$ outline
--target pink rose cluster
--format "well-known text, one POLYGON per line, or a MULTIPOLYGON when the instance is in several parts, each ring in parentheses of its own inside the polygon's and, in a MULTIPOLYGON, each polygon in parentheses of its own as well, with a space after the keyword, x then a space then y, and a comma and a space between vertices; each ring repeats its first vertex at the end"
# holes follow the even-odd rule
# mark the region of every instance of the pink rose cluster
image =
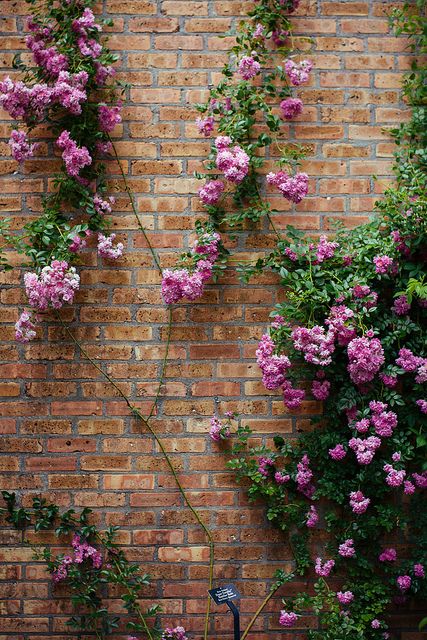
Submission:
POLYGON ((215 145, 217 150, 216 165, 219 170, 223 172, 225 178, 230 182, 238 184, 245 178, 248 173, 249 167, 249 156, 240 146, 236 145, 231 148, 232 141, 229 136, 218 136, 215 141, 215 145))
POLYGON ((98 59, 102 52, 102 47, 94 38, 90 38, 90 32, 97 32, 101 31, 101 26, 95 22, 95 17, 93 13, 89 8, 85 8, 81 17, 74 20, 72 24, 72 27, 77 37, 77 44, 82 55, 91 57, 94 59, 98 59))
POLYGON ((200 133, 204 135, 206 137, 210 137, 211 134, 214 128, 214 118, 213 116, 209 116, 205 118, 197 118, 196 123, 200 133))
POLYGON ((403 348, 399 350, 398 358, 395 361, 398 366, 402 368, 404 372, 417 372, 415 379, 415 383, 421 384, 427 382, 427 358, 417 356, 409 349, 403 348))
POLYGON ((286 172, 280 171, 276 173, 271 172, 267 176, 267 180, 268 184, 275 186, 282 194, 287 199, 297 204, 307 195, 308 189, 308 175, 305 173, 298 173, 293 176, 288 175, 286 172))
POLYGON ((372 332, 368 331, 365 336, 352 339, 348 345, 347 350, 349 362, 347 367, 351 380, 357 385, 361 385, 366 383, 372 381, 384 362, 384 351, 379 339, 372 337, 372 332))
POLYGON ((321 235, 317 246, 316 253, 316 263, 321 263, 328 259, 332 258, 334 256, 335 250, 340 245, 336 242, 332 242, 328 241, 327 235, 321 235))
POLYGON ((24 282, 30 306, 40 311, 45 311, 50 307, 56 309, 60 309, 64 303, 72 303, 75 293, 79 288, 80 279, 76 271, 75 267, 70 267, 66 261, 61 261, 55 260, 48 266, 44 267, 39 275, 35 273, 26 273, 24 276, 24 282))
POLYGON ((244 80, 249 80, 256 76, 261 70, 261 66, 259 62, 254 58, 254 53, 250 56, 244 56, 239 62, 238 67, 238 71, 244 80))
POLYGON ((353 450, 356 455, 357 461, 360 465, 366 465, 370 464, 374 456, 376 451, 381 445, 381 439, 375 436, 371 436, 365 439, 357 438, 351 438, 349 442, 349 447, 353 450))
POLYGON ((25 120, 38 119, 42 118, 47 108, 56 104, 60 105, 74 115, 79 115, 81 111, 81 104, 87 100, 87 95, 85 88, 89 75, 84 71, 74 74, 64 70, 59 72, 54 84, 50 86, 44 83, 37 83, 30 87, 26 86, 22 81, 13 82, 8 76, 0 84, 0 105, 14 118, 21 118, 25 120))
POLYGON ((218 442, 225 439, 230 438, 231 432, 229 424, 223 424, 221 420, 214 416, 213 416, 210 423, 211 425, 209 433, 210 437, 214 442, 218 442))
POLYGON ((36 327, 33 321, 33 317, 31 313, 24 311, 20 316, 18 320, 15 325, 15 336, 17 341, 22 343, 26 343, 34 339, 36 335, 36 327))
POLYGON ((224 191, 225 187, 224 183, 220 180, 207 181, 204 186, 199 189, 199 196, 202 203, 209 206, 215 205, 219 200, 221 196, 224 191))
POLYGON ((185 629, 181 625, 173 628, 169 627, 165 628, 161 636, 161 640, 188 640, 185 629))
MULTIPOLYGON (((75 293, 79 288, 80 279, 74 267, 70 267, 66 261, 59 261, 55 260, 48 266, 44 267, 39 275, 31 272, 24 275, 24 282, 28 299, 30 306, 39 311, 45 311, 50 307, 56 309, 61 308, 64 303, 72 303, 75 293)), ((34 338, 36 334, 32 314, 24 310, 15 325, 15 336, 17 341, 24 343, 28 342, 34 338)))
POLYGON ((121 123, 122 119, 120 113, 121 108, 121 104, 110 107, 104 104, 100 104, 98 108, 98 117, 101 130, 106 133, 109 133, 114 130, 115 126, 120 123, 121 123))
POLYGON ((370 503, 370 498, 365 497, 363 493, 360 490, 350 493, 350 500, 349 502, 352 509, 353 513, 360 515, 364 513, 367 509, 370 503))
POLYGON ((309 512, 306 515, 306 526, 309 528, 313 528, 317 525, 319 520, 319 516, 315 506, 311 504, 309 512))
POLYGON ((339 545, 338 552, 342 557, 350 558, 355 556, 356 552, 354 548, 354 543, 353 539, 346 539, 343 543, 339 545))
POLYGON ((124 245, 120 242, 114 246, 113 242, 117 235, 113 233, 107 237, 100 233, 98 236, 98 243, 97 250, 100 257, 114 260, 120 257, 123 253, 124 245))
POLYGON ((373 262, 375 266, 376 273, 381 274, 385 274, 389 273, 394 264, 393 259, 386 255, 378 255, 373 258, 373 262))
POLYGON ((281 112, 282 117, 287 120, 290 120, 301 114, 303 110, 303 103, 301 99, 295 98, 286 98, 280 102, 280 106, 281 112))
POLYGON ((53 30, 49 27, 43 27, 31 18, 28 18, 27 25, 31 33, 26 38, 26 46, 32 53, 36 65, 41 67, 48 75, 57 76, 61 71, 68 69, 68 59, 65 55, 60 53, 55 46, 48 46, 52 41, 53 30))
POLYGON ((351 603, 354 599, 354 594, 350 591, 346 591, 344 592, 341 591, 337 592, 337 598, 340 603, 340 604, 347 605, 351 603))
POLYGON ((323 562, 321 558, 317 557, 315 561, 315 572, 318 576, 323 577, 328 577, 332 570, 335 565, 335 561, 333 559, 323 562))
POLYGON ((267 333, 263 335, 256 351, 257 362, 263 374, 263 383, 266 388, 272 390, 282 387, 284 403, 290 409, 297 409, 300 407, 305 394, 303 390, 295 389, 286 377, 287 370, 291 365, 289 358, 283 355, 276 355, 274 352, 276 347, 272 339, 267 333))
POLYGON ((12 130, 10 139, 9 140, 9 145, 11 149, 12 157, 20 164, 34 155, 34 153, 38 146, 38 144, 30 144, 27 135, 24 131, 12 130))
POLYGON ((213 270, 213 266, 219 254, 218 245, 220 241, 220 235, 215 232, 210 233, 204 233, 195 243, 193 247, 192 256, 196 260, 195 270, 191 273, 186 269, 178 269, 174 270, 168 269, 164 270, 162 281, 162 295, 166 304, 173 304, 184 298, 194 300, 202 296, 207 281, 211 277, 213 270))
POLYGON ((56 142, 57 146, 63 151, 62 156, 68 174, 73 177, 79 176, 79 172, 86 166, 90 165, 92 163, 92 159, 86 146, 78 147, 75 141, 70 137, 70 133, 65 129, 58 138, 56 142))
POLYGON ((291 627, 295 625, 298 619, 297 613, 293 612, 288 612, 284 610, 283 609, 280 613, 279 622, 280 625, 284 627, 291 627))
POLYGON ((383 469, 387 474, 386 478, 386 482, 389 486, 393 487, 397 487, 402 485, 405 479, 406 475, 406 470, 397 470, 390 464, 385 464, 383 469))
POLYGON ((71 543, 74 551, 73 556, 65 555, 62 559, 62 561, 55 571, 52 572, 52 578, 53 582, 57 583, 67 578, 69 567, 73 563, 78 565, 83 563, 85 560, 90 559, 94 569, 100 569, 103 561, 101 552, 89 544, 86 540, 82 540, 79 535, 75 534, 71 543))
POLYGON ((292 332, 291 336, 294 348, 298 351, 304 353, 304 359, 308 362, 320 366, 328 366, 332 361, 331 355, 335 349, 334 341, 335 336, 333 331, 326 332, 324 328, 317 325, 309 329, 305 327, 296 327, 292 332))
POLYGON ((311 499, 314 493, 315 489, 314 485, 312 482, 313 477, 313 473, 310 467, 310 460, 307 454, 304 454, 301 460, 297 465, 297 471, 295 480, 296 482, 298 492, 299 491, 308 498, 311 499))
POLYGON ((305 83, 309 80, 309 76, 313 66, 312 62, 308 60, 302 60, 299 64, 290 59, 285 60, 285 71, 292 85, 297 86, 305 83))

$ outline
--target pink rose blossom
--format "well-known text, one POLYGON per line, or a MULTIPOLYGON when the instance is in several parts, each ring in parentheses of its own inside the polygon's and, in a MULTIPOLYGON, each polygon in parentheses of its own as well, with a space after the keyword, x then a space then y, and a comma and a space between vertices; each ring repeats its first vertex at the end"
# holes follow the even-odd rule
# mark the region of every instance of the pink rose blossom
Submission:
POLYGON ((387 548, 383 550, 379 556, 379 561, 384 562, 395 562, 397 558, 397 553, 395 549, 393 548, 387 548))
POLYGON ((306 526, 309 528, 314 528, 317 524, 319 520, 319 516, 317 511, 314 505, 311 505, 309 511, 306 515, 306 526))
POLYGON ((333 448, 329 449, 328 453, 331 458, 336 461, 341 460, 346 456, 346 451, 343 446, 342 444, 338 444, 333 448))
POLYGON ((358 491, 350 493, 350 505, 352 510, 355 514, 360 515, 364 513, 367 509, 370 503, 370 498, 366 498, 360 490, 358 491))
POLYGON ((256 76, 260 71, 261 67, 260 63, 253 58, 253 56, 244 56, 240 61, 238 67, 238 71, 240 75, 241 75, 243 79, 248 80, 256 76))
POLYGON ((356 337, 348 345, 347 350, 349 361, 347 368, 349 372, 351 380, 358 385, 372 381, 384 362, 384 352, 380 340, 376 338, 362 337, 356 337))
POLYGON ((21 313, 21 314, 18 320, 15 325, 15 336, 17 341, 22 343, 26 343, 34 339, 36 335, 36 327, 33 321, 33 317, 31 313, 25 311, 21 313))
POLYGON ((295 63, 293 60, 289 59, 285 61, 285 70, 288 77, 291 82, 294 86, 298 86, 308 81, 310 72, 313 66, 312 62, 308 60, 304 60, 299 63, 295 63))
POLYGON ((69 267, 68 262, 55 260, 48 266, 44 267, 39 275, 35 273, 26 273, 24 276, 24 282, 29 303, 33 308, 44 311, 51 307, 55 309, 61 308, 64 303, 72 303, 75 293, 79 288, 80 279, 74 267, 69 267))
POLYGON ((399 588, 399 589, 403 592, 407 591, 411 586, 412 581, 410 576, 406 575, 402 575, 404 576, 398 576, 397 581, 396 581, 399 588))
POLYGON ((37 143, 33 144, 30 144, 27 135, 24 131, 19 131, 14 129, 11 133, 11 136, 9 140, 9 144, 11 151, 12 156, 17 162, 21 163, 30 158, 33 157, 35 151, 39 145, 37 143))
POLYGON ((101 130, 107 133, 109 133, 114 130, 115 126, 120 123, 121 123, 122 119, 120 114, 121 106, 120 104, 110 107, 106 105, 101 104, 98 108, 98 116, 101 130))
POLYGON ((290 479, 290 475, 288 474, 283 474, 282 472, 278 471, 276 473, 275 471, 274 478, 275 480, 279 485, 287 483, 290 479))
POLYGON ((374 257, 373 262, 375 265, 375 269, 378 274, 384 274, 388 273, 393 265, 393 259, 386 255, 379 255, 374 257))
POLYGON ((354 548, 354 543, 353 539, 347 539, 343 543, 339 545, 338 552, 342 557, 353 557, 356 553, 356 552, 354 548))
POLYGON ((298 617, 296 613, 292 612, 287 612, 283 609, 280 613, 279 622, 280 625, 286 627, 290 627, 295 625, 298 619, 298 617))
POLYGON ((186 633, 184 627, 178 626, 174 628, 166 627, 162 634, 161 640, 189 640, 185 634, 186 633))
POLYGON ((285 380, 282 387, 283 391, 283 395, 284 403, 287 408, 291 410, 298 410, 301 406, 303 400, 305 396, 305 390, 295 389, 289 381, 285 380))
POLYGON ((62 155, 66 168, 68 174, 73 177, 78 177, 80 170, 92 163, 92 159, 86 147, 85 146, 79 147, 71 137, 68 131, 64 130, 57 140, 56 143, 59 148, 63 151, 62 155))
POLYGON ((303 109, 303 103, 300 99, 296 98, 288 98, 281 101, 280 106, 282 113, 283 118, 290 120, 302 113, 303 109))
POLYGON ((315 570, 316 574, 322 577, 328 577, 331 571, 335 565, 335 561, 331 559, 327 561, 322 564, 322 559, 319 557, 317 557, 315 563, 315 570))
POLYGON ((214 128, 215 119, 211 116, 209 116, 203 119, 199 117, 196 121, 197 126, 200 133, 204 135, 206 137, 210 137, 211 134, 214 128))
POLYGON ((225 189, 225 185, 221 180, 207 181, 204 186, 199 189, 198 193, 201 200, 203 204, 208 205, 214 205, 217 203, 225 189))
POLYGON ((354 595, 351 591, 347 591, 343 592, 339 591, 341 592, 337 592, 337 598, 340 603, 340 604, 347 605, 351 603, 354 599, 354 595))
POLYGON ((120 242, 115 246, 113 246, 113 242, 117 234, 112 233, 111 235, 107 237, 102 234, 98 234, 98 243, 97 250, 100 257, 114 260, 120 257, 123 253, 124 245, 120 242))
POLYGON ((394 303, 392 308, 395 314, 401 316, 406 315, 409 311, 411 307, 406 296, 404 295, 395 299, 394 303))
POLYGON ((236 183, 240 183, 245 178, 248 173, 249 167, 249 157, 245 151, 240 146, 236 145, 232 148, 228 147, 218 147, 218 143, 217 145, 218 151, 216 161, 217 168, 224 173, 224 177, 231 182, 236 183))
POLYGON ((297 204, 307 195, 308 189, 308 175, 305 173, 298 173, 293 176, 290 176, 282 171, 275 173, 269 173, 267 176, 267 182, 272 185, 276 186, 285 198, 297 204))

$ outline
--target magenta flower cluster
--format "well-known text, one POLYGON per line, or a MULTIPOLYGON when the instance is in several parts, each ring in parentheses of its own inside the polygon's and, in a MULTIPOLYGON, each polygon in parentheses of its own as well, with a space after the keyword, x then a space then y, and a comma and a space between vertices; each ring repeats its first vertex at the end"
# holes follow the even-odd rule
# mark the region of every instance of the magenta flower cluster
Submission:
POLYGON ((79 288, 80 279, 74 267, 70 267, 66 261, 61 261, 55 260, 48 266, 44 267, 39 275, 32 272, 24 274, 24 281, 29 304, 30 306, 39 311, 45 311, 50 307, 54 309, 60 309, 64 303, 71 303, 76 292, 79 288))
POLYGON ((295 625, 298 619, 297 613, 293 612, 288 612, 284 610, 283 609, 280 613, 279 622, 280 625, 284 627, 291 627, 295 625))
POLYGON ((110 107, 104 104, 100 104, 98 108, 98 115, 100 128, 102 132, 108 133, 112 132, 117 124, 121 123, 122 119, 120 114, 121 108, 121 104, 113 105, 115 106, 110 107))
POLYGON ((347 368, 351 379, 356 385, 361 385, 372 381, 380 369, 384 362, 384 351, 379 339, 371 336, 369 331, 365 336, 352 339, 348 345, 347 350, 349 363, 347 368))
POLYGON ((123 243, 119 242, 114 247, 113 242, 117 235, 113 233, 107 237, 100 233, 98 236, 98 241, 97 250, 100 257, 114 260, 122 256, 124 247, 123 243))
POLYGON ((219 170, 223 172, 225 178, 230 182, 238 184, 245 178, 248 173, 249 167, 249 156, 239 145, 230 146, 232 143, 231 139, 227 136, 220 136, 216 138, 215 144, 217 149, 216 165, 219 170))
POLYGON ((207 280, 211 277, 213 270, 213 266, 219 255, 219 249, 220 235, 216 232, 203 234, 195 243, 192 252, 192 258, 195 262, 195 268, 192 273, 187 269, 167 269, 163 271, 162 284, 162 295, 166 304, 173 304, 184 298, 191 300, 199 298, 203 294, 207 280))
POLYGON ((223 424, 219 418, 213 416, 211 419, 211 425, 209 433, 210 437, 214 442, 218 442, 222 440, 230 437, 231 433, 229 424, 223 424))
POLYGON ((370 503, 370 498, 365 497, 361 490, 350 493, 350 499, 349 503, 352 510, 356 515, 360 515, 364 513, 367 509, 370 503))
POLYGON ((166 627, 162 634, 161 640, 188 640, 185 629, 181 626, 173 627, 166 627))
POLYGON ((288 175, 286 172, 280 171, 276 173, 271 172, 267 176, 267 180, 268 184, 275 186, 282 194, 287 199, 297 204, 307 195, 308 189, 308 175, 305 173, 298 173, 293 176, 288 175))
POLYGON ((286 98, 280 102, 280 106, 281 112, 282 117, 287 120, 290 120, 301 114, 303 110, 303 103, 301 99, 297 98, 286 98))
POLYGON ((239 62, 238 67, 238 71, 244 80, 249 80, 257 75, 261 71, 261 66, 259 62, 252 56, 244 56, 239 62))
POLYGON ((356 552, 354 548, 354 540, 352 539, 346 539, 343 543, 339 545, 338 552, 340 556, 348 558, 353 557, 355 556, 356 552))
POLYGON ((207 181, 204 186, 200 188, 198 192, 201 202, 206 205, 215 205, 219 200, 224 191, 225 187, 224 183, 219 180, 207 181))
POLYGON ((323 562, 321 558, 317 557, 315 561, 315 572, 318 576, 323 577, 328 577, 335 565, 335 561, 332 559, 323 562))
POLYGON ((9 142, 9 145, 11 149, 12 156, 17 162, 21 163, 33 156, 38 144, 30 144, 27 135, 24 131, 12 130, 11 135, 9 142))
POLYGON ((285 61, 285 71, 292 85, 297 86, 306 83, 309 79, 310 73, 313 67, 312 61, 306 60, 302 60, 299 64, 290 59, 285 61))
POLYGON ((74 140, 70 137, 70 133, 65 129, 58 138, 56 142, 57 146, 63 151, 62 156, 68 174, 73 177, 77 177, 82 169, 92 163, 92 159, 87 148, 85 146, 79 147, 74 140))
POLYGON ((80 565, 86 560, 90 560, 94 569, 101 569, 103 561, 101 552, 84 540, 79 535, 75 534, 72 540, 73 556, 65 555, 57 568, 53 571, 51 575, 53 582, 57 583, 67 578, 69 569, 68 567, 73 564, 80 565))

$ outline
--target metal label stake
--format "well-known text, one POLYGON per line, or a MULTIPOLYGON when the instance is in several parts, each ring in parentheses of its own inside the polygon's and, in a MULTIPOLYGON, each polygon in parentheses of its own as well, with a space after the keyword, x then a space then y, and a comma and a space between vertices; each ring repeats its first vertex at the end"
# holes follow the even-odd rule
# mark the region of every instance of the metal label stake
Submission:
POLYGON ((233 599, 241 597, 238 591, 233 585, 228 585, 207 591, 216 604, 226 604, 233 614, 234 628, 234 640, 240 640, 240 614, 239 610, 232 601, 233 599))

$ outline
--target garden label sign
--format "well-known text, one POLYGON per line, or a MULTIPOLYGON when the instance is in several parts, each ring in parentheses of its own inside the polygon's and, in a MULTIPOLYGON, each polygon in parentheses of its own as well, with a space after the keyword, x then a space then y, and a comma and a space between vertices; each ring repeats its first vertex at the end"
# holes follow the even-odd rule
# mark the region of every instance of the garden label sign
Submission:
POLYGON ((240 598, 240 594, 234 585, 230 584, 223 587, 209 590, 208 592, 216 604, 221 604, 225 603, 233 613, 234 625, 234 640, 240 640, 240 614, 238 609, 232 601, 233 599, 240 598))

